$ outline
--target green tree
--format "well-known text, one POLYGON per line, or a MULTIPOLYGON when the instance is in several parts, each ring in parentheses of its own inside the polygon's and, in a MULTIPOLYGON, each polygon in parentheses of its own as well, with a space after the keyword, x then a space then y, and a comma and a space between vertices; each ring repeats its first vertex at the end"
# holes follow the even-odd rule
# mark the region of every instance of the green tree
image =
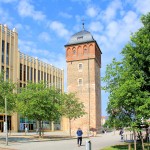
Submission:
POLYGON ((5 108, 5 97, 7 101, 7 108, 9 112, 14 111, 15 107, 15 94, 14 92, 15 88, 15 84, 13 83, 9 80, 4 81, 4 77, 5 73, 3 71, 0 75, 0 112, 4 112, 5 108))
POLYGON ((46 120, 51 121, 53 121, 59 119, 61 115, 60 111, 61 101, 60 97, 60 93, 59 91, 54 89, 55 88, 48 88, 45 86, 47 85, 42 82, 38 83, 28 83, 26 87, 21 89, 21 92, 19 93, 17 98, 18 102, 17 104, 19 113, 28 118, 29 119, 37 120, 39 124, 39 136, 41 136, 41 130, 42 126, 41 122, 46 120))
POLYGON ((75 93, 70 93, 68 94, 64 93, 63 96, 63 101, 62 110, 62 114, 69 119, 69 132, 71 137, 71 121, 72 119, 76 119, 82 117, 85 113, 86 115, 84 108, 84 106, 82 102, 79 102, 79 100, 76 96, 75 93))
MULTIPOLYGON (((103 87, 105 91, 109 92, 109 102, 107 107, 107 111, 112 121, 115 119, 119 120, 123 126, 128 127, 126 126, 131 126, 134 131, 140 129, 141 119, 144 118, 145 123, 150 117, 150 112, 149 114, 150 106, 150 52, 149 54, 150 46, 150 12, 148 14, 142 17, 141 20, 143 24, 143 27, 139 29, 136 33, 131 35, 131 40, 124 48, 121 53, 123 55, 123 59, 121 61, 117 61, 113 59, 112 63, 107 66, 106 70, 106 74, 103 80, 107 85, 103 87)), ((139 132, 142 138, 141 132, 139 132)), ((144 146, 141 148, 144 149, 144 146)), ((136 144, 135 147, 136 150, 136 144)))

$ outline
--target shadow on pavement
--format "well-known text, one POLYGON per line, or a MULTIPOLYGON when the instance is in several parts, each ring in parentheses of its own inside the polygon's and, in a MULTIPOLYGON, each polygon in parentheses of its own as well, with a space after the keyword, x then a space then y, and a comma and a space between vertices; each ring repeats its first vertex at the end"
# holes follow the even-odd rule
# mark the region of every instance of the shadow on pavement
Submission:
MULTIPOLYGON (((16 142, 20 143, 33 142, 39 142, 48 141, 52 141, 65 140, 76 139, 76 137, 64 136, 60 135, 62 136, 56 135, 45 135, 39 138, 39 136, 37 135, 27 136, 29 135, 23 135, 25 136, 20 135, 14 136, 16 135, 12 135, 8 137, 8 142, 16 142)), ((0 142, 3 143, 7 140, 6 139, 5 137, 0 137, 0 142)))

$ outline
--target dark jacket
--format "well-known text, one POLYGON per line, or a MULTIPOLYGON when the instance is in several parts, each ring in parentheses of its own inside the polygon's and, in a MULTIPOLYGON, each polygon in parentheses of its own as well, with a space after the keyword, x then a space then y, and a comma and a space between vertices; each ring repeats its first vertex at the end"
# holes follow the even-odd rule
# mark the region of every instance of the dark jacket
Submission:
POLYGON ((118 134, 123 135, 124 131, 123 133, 123 130, 120 130, 120 133, 118 134))

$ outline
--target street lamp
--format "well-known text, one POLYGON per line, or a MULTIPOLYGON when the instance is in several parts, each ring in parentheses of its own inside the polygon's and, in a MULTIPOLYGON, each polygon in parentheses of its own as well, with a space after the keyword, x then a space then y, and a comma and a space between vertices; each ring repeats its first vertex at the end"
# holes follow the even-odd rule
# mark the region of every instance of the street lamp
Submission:
POLYGON ((6 138, 6 145, 8 145, 8 135, 7 122, 7 100, 5 96, 5 124, 4 128, 5 126, 6 138))

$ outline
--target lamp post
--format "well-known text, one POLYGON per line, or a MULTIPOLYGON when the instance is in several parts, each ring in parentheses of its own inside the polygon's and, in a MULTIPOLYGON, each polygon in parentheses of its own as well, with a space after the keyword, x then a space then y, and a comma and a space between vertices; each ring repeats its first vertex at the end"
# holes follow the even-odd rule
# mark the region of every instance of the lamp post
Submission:
POLYGON ((5 96, 5 126, 6 138, 6 145, 8 145, 8 135, 7 122, 7 100, 5 96))

